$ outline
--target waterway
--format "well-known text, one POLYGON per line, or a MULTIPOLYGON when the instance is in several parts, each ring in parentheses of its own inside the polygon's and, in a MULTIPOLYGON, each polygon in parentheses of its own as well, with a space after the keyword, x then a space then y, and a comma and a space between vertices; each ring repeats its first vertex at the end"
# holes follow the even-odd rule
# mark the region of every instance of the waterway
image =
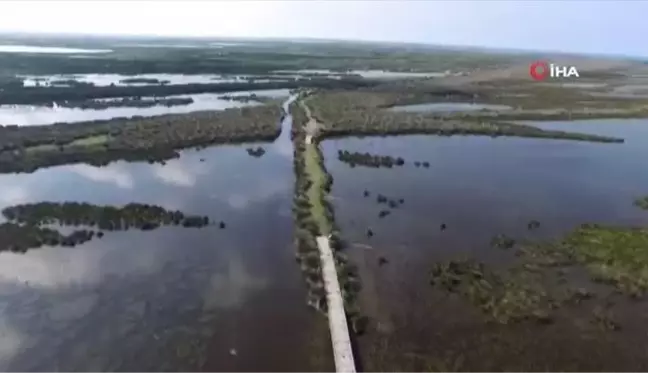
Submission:
MULTIPOLYGON (((135 116, 148 117, 169 114, 178 114, 211 110, 223 110, 230 108, 258 105, 255 101, 245 102, 223 99, 223 94, 206 93, 200 94, 167 96, 163 98, 192 98, 193 102, 186 105, 166 106, 162 104, 149 107, 112 107, 105 109, 88 109, 46 106, 24 105, 0 105, 0 125, 16 125, 21 126, 90 121, 97 120, 106 120, 116 118, 129 118, 135 116)), ((274 90, 258 90, 231 92, 226 95, 231 96, 238 96, 255 94, 261 97, 277 98, 288 97, 289 89, 276 89, 274 90)), ((152 97, 143 97, 142 100, 155 99, 152 97)))
POLYGON ((633 370, 648 366, 643 347, 648 341, 644 332, 633 327, 643 322, 647 309, 644 302, 618 301, 614 309, 623 330, 603 333, 590 326, 591 311, 559 311, 555 323, 547 326, 538 324, 502 325, 490 323, 474 308, 460 298, 440 295, 429 283, 429 273, 435 263, 456 259, 473 258, 495 267, 507 264, 511 256, 490 246, 491 237, 502 233, 517 239, 543 240, 557 238, 583 223, 648 226, 648 214, 633 205, 634 198, 648 194, 648 174, 643 171, 648 153, 648 128, 643 120, 597 120, 573 122, 533 123, 544 128, 618 136, 627 139, 624 144, 599 144, 559 140, 513 138, 408 136, 351 138, 325 140, 322 144, 327 169, 334 178, 332 197, 337 223, 350 245, 348 254, 359 267, 363 286, 361 293, 362 308, 372 319, 371 331, 359 339, 360 357, 368 371, 493 370, 633 370), (406 163, 403 167, 384 168, 350 167, 336 158, 339 150, 403 157, 406 163), (378 214, 387 207, 376 200, 378 194, 404 202, 391 210, 391 214, 381 218, 378 214), (532 220, 540 221, 540 229, 530 231, 526 225, 532 220))
POLYGON ((306 295, 299 267, 294 263, 293 233, 291 211, 293 192, 292 149, 290 139, 291 118, 288 114, 282 123, 282 133, 275 143, 230 145, 183 151, 182 156, 163 165, 117 162, 103 168, 78 164, 42 169, 32 174, 0 175, 0 208, 20 203, 47 201, 74 201, 115 205, 137 202, 154 204, 192 214, 206 215, 226 223, 226 228, 188 229, 169 227, 149 232, 117 232, 75 248, 49 247, 31 250, 24 254, 0 252, 0 368, 4 370, 127 371, 310 371, 332 370, 332 356, 323 351, 329 342, 325 319, 306 306, 306 295), (244 148, 262 146, 268 151, 260 158, 250 157, 244 148))

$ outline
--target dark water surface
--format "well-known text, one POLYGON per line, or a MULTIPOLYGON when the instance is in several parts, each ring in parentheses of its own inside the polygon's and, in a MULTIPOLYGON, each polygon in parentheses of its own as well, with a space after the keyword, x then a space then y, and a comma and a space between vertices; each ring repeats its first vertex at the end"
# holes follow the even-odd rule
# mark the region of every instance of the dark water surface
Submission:
POLYGON ((599 144, 569 141, 509 138, 408 136, 394 137, 352 138, 326 141, 322 144, 328 171, 334 176, 333 195, 337 223, 352 245, 348 253, 360 268, 363 287, 361 294, 363 307, 373 320, 369 335, 360 338, 361 355, 368 370, 571 370, 608 370, 647 369, 648 363, 644 348, 648 342, 648 334, 631 326, 645 324, 648 309, 643 301, 619 310, 624 328, 621 332, 598 333, 571 319, 548 326, 487 324, 472 307, 461 301, 450 301, 431 288, 428 277, 432 264, 442 260, 472 257, 495 265, 502 259, 500 251, 489 247, 492 236, 502 233, 518 238, 543 239, 556 237, 585 222, 631 225, 648 225, 648 214, 633 206, 634 198, 648 193, 648 175, 645 171, 648 157, 648 122, 639 120, 603 120, 586 122, 542 124, 546 127, 625 137, 626 144, 599 144), (404 157, 406 165, 392 169, 359 167, 351 168, 337 159, 338 149, 404 157), (376 203, 377 192, 394 199, 404 198, 404 203, 381 220, 377 214, 387 206, 376 203), (532 218, 541 222, 540 230, 529 231, 526 225, 532 218), (413 166, 415 161, 430 163, 429 168, 413 166), (388 260, 389 264, 377 265, 380 256, 388 260), (367 238, 366 228, 371 228, 375 236, 367 238), (362 196, 365 189, 371 193, 370 197, 362 196))
POLYGON ((292 155, 288 116, 281 137, 273 144, 261 144, 268 152, 259 159, 248 156, 244 146, 218 146, 199 151, 189 150, 165 165, 120 162, 101 168, 84 165, 73 165, 44 169, 32 174, 0 175, 0 208, 17 203, 48 201, 83 201, 98 204, 150 203, 192 214, 207 215, 226 224, 226 230, 211 226, 200 229, 169 227, 150 232, 109 232, 105 237, 74 248, 50 247, 32 250, 24 254, 0 253, 0 368, 4 370, 77 370, 92 371, 121 370, 237 370, 288 371, 330 369, 330 356, 322 356, 318 343, 328 344, 325 320, 308 309, 299 269, 294 260, 291 211, 293 188, 292 155))

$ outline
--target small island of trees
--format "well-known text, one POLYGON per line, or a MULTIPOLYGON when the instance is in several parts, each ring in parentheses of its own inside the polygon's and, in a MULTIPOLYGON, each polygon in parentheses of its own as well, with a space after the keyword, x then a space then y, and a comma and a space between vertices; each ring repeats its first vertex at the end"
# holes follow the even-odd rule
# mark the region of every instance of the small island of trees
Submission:
MULTIPOLYGON (((212 224, 208 216, 187 215, 177 210, 171 211, 155 205, 132 203, 120 207, 95 205, 87 203, 69 202, 41 202, 30 204, 24 204, 7 207, 1 211, 7 222, 0 224, 0 251, 9 251, 24 252, 31 248, 37 248, 43 246, 74 246, 89 241, 95 237, 100 238, 104 236, 104 232, 137 229, 144 231, 154 230, 162 226, 179 226, 187 228, 200 228, 212 224), (66 235, 56 230, 55 226, 85 227, 66 235)), ((224 222, 220 222, 220 227, 224 229, 224 222)))

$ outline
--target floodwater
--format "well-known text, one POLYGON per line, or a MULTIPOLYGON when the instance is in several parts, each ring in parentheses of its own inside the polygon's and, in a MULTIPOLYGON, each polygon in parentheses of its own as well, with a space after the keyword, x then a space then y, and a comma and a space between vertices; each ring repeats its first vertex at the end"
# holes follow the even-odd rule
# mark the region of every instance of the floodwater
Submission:
POLYGON ((307 308, 302 278, 294 257, 291 209, 293 192, 292 151, 290 136, 291 119, 289 115, 282 124, 284 130, 276 143, 221 146, 183 152, 181 158, 163 165, 117 162, 101 168, 78 164, 44 169, 31 174, 0 175, 0 208, 17 203, 45 201, 84 201, 99 204, 151 203, 192 214, 207 215, 226 224, 225 230, 214 226, 198 229, 170 227, 148 232, 133 231, 113 232, 75 248, 52 247, 30 250, 26 254, 0 253, 0 366, 1 370, 130 371, 288 371, 331 370, 331 357, 318 348, 329 344, 325 319, 307 308), (268 152, 261 158, 250 157, 244 149, 248 146, 263 146, 268 152))
POLYGON ((508 110, 512 109, 510 106, 490 104, 471 103, 459 102, 443 102, 439 103, 428 103, 408 105, 402 105, 391 107, 387 110, 398 112, 459 112, 468 111, 491 110, 508 110))
POLYGON ((350 70, 342 72, 324 69, 302 69, 300 70, 279 70, 274 72, 279 73, 290 73, 301 74, 320 75, 329 77, 334 76, 356 75, 371 79, 393 79, 416 78, 443 77, 448 75, 450 72, 398 72, 382 70, 350 70))
MULTIPOLYGON (((290 94, 288 89, 278 89, 274 90, 264 90, 242 91, 218 94, 210 93, 200 94, 165 96, 167 98, 192 98, 194 102, 187 105, 166 106, 162 104, 150 107, 113 107, 105 109, 89 109, 24 105, 0 105, 0 124, 5 125, 15 124, 20 126, 41 125, 65 122, 78 122, 98 120, 106 120, 116 118, 129 118, 135 116, 148 117, 169 114, 178 114, 210 110, 223 110, 230 108, 258 105, 258 102, 251 101, 246 103, 220 98, 224 95, 237 96, 255 94, 259 96, 277 98, 286 97, 290 94)), ((143 99, 154 99, 151 97, 143 97, 143 99)))
POLYGON ((267 79, 257 79, 252 75, 230 75, 208 74, 147 74, 133 75, 111 74, 77 74, 73 75, 38 75, 20 76, 23 80, 23 86, 27 87, 44 86, 58 86, 62 87, 69 86, 67 80, 72 80, 82 83, 86 83, 101 87, 113 85, 118 86, 147 86, 163 84, 168 85, 201 84, 232 83, 248 82, 250 80, 259 83, 270 81, 267 79), (128 79, 148 79, 157 80, 157 82, 129 82, 128 79))
POLYGON ((0 53, 33 53, 56 54, 67 54, 90 53, 109 53, 113 50, 91 49, 80 49, 76 48, 56 47, 28 46, 30 45, 0 45, 0 53))
POLYGON ((643 346, 648 342, 645 332, 633 331, 632 325, 644 323, 647 309, 644 303, 630 302, 620 322, 628 327, 621 331, 604 333, 587 329, 588 323, 566 318, 551 325, 502 325, 485 323, 478 311, 460 299, 443 297, 429 285, 429 272, 433 264, 440 261, 470 257, 495 265, 505 255, 489 246, 491 238, 500 232, 516 238, 543 239, 554 238, 585 222, 648 226, 648 214, 632 205, 634 198, 648 193, 648 173, 643 171, 648 154, 648 127, 643 120, 598 120, 572 123, 543 123, 543 127, 625 137, 625 144, 599 144, 570 141, 513 138, 416 136, 352 138, 323 141, 322 145, 327 168, 334 178, 332 194, 337 223, 351 245, 347 253, 359 267, 362 282, 361 305, 372 321, 370 331, 359 339, 360 355, 368 371, 531 370, 645 370, 648 366, 643 346), (338 149, 403 157, 407 164, 393 169, 360 167, 351 168, 337 159, 338 149), (378 193, 394 199, 404 198, 404 203, 381 220, 377 214, 386 207, 375 202, 378 193), (527 223, 534 219, 541 222, 540 230, 528 231, 527 223), (430 163, 429 168, 413 166, 415 161, 430 163), (388 264, 379 265, 379 257, 387 258, 388 264), (367 228, 373 229, 373 238, 366 237, 367 228), (362 196, 365 189, 372 194, 368 197, 362 196))

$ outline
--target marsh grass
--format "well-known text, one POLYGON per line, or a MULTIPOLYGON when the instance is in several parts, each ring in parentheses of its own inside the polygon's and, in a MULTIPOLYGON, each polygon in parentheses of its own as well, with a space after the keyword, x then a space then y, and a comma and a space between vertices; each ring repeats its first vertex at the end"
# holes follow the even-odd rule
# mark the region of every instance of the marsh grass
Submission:
POLYGON ((519 271, 509 271, 501 274, 488 270, 484 264, 469 259, 436 264, 431 271, 431 284, 448 292, 459 294, 482 311, 489 319, 502 324, 512 323, 532 319, 542 323, 552 323, 550 312, 554 300, 529 274, 519 271))

